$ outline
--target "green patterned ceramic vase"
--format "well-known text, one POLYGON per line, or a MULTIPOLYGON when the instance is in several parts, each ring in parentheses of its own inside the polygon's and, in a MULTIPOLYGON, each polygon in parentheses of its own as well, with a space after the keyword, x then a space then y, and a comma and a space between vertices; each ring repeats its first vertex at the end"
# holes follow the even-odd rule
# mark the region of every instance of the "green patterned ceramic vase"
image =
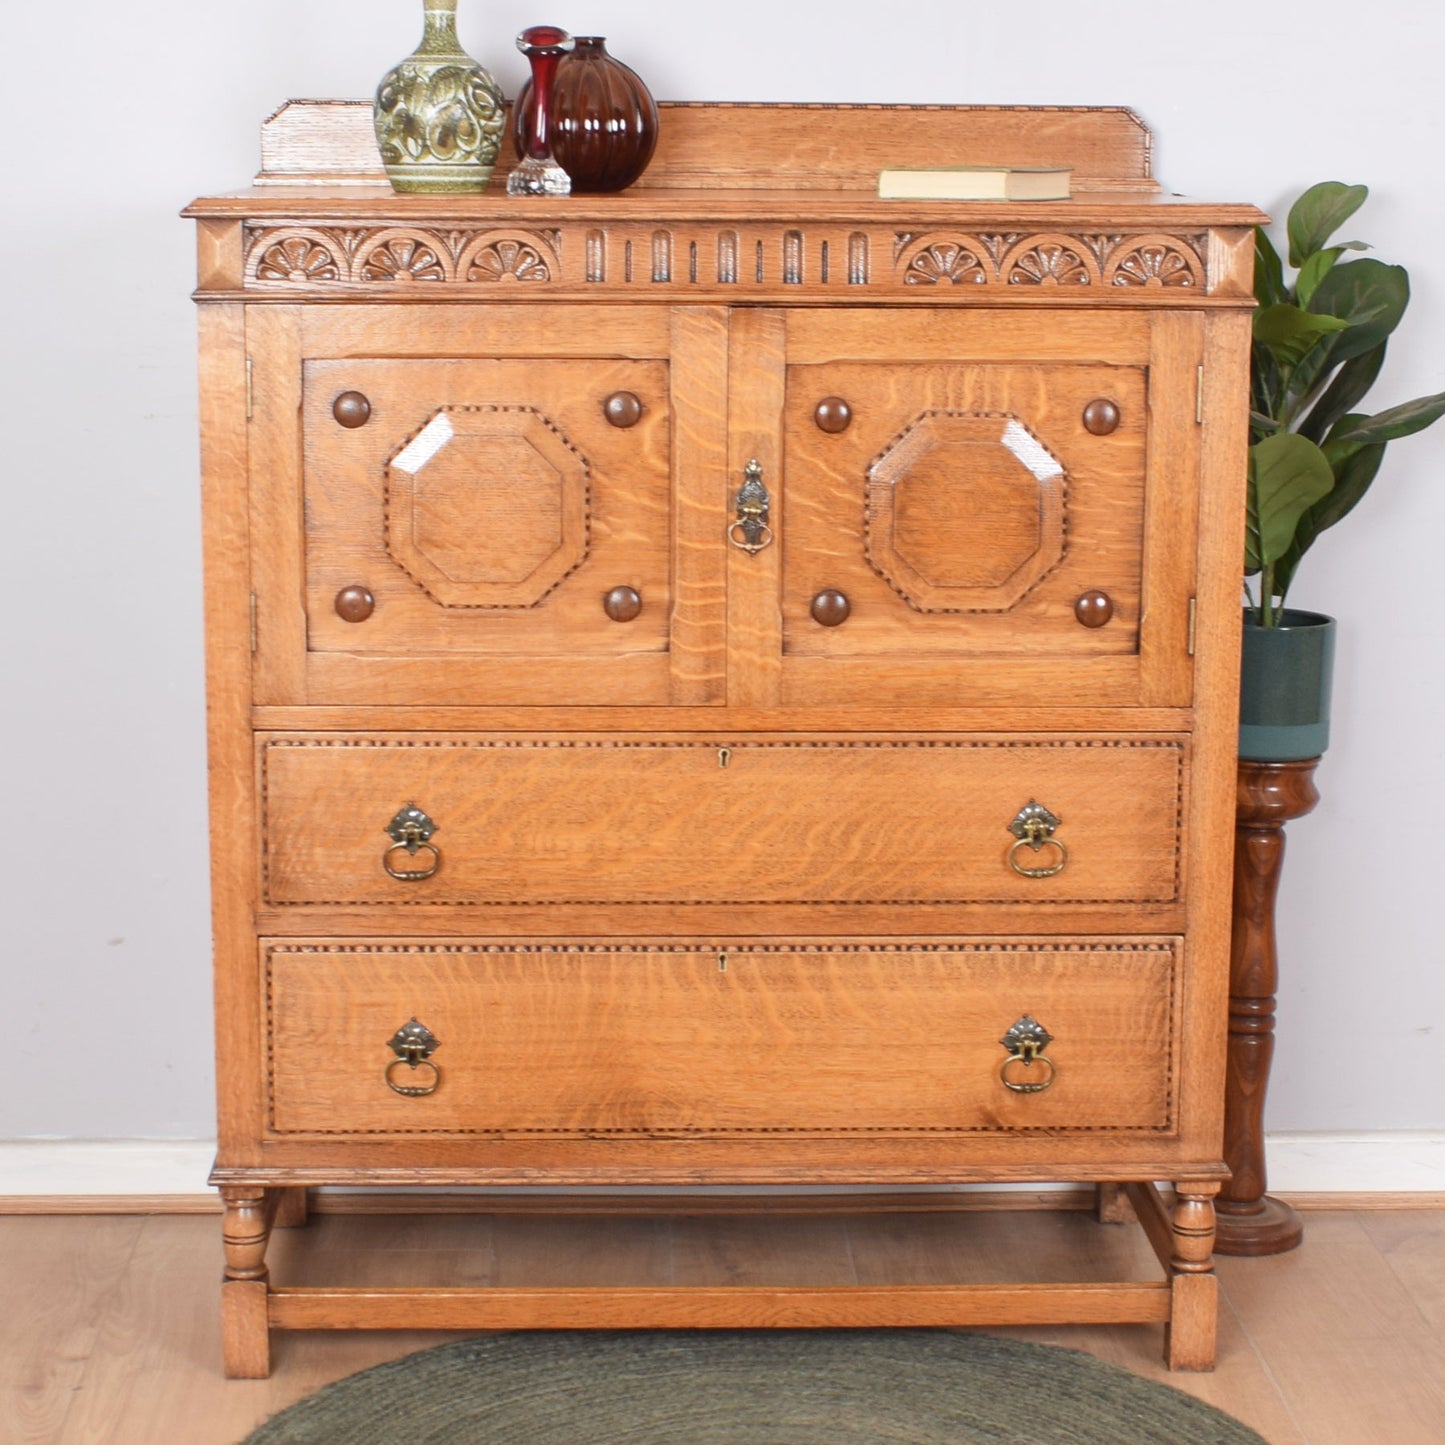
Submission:
POLYGON ((424 36, 417 50, 387 73, 377 88, 374 112, 376 133, 383 162, 395 191, 412 193, 478 192, 485 188, 497 159, 505 122, 504 96, 489 73, 461 49, 456 32, 456 0, 424 0, 424 36))

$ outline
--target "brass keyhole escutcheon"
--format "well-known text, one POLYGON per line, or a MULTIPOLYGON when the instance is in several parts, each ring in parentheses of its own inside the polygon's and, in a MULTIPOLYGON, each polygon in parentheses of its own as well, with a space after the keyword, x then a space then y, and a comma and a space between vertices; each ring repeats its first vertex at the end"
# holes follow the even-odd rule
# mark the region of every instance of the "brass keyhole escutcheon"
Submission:
POLYGON ((729 524, 727 531, 728 540, 735 546, 753 555, 772 543, 774 534, 769 522, 771 499, 762 479, 762 465, 755 459, 751 459, 744 469, 744 481, 735 498, 736 520, 729 524))
POLYGON ((1113 400, 1106 398, 1096 398, 1087 404, 1082 415, 1083 425, 1088 432, 1096 436, 1104 436, 1113 433, 1120 424, 1121 415, 1119 407, 1113 400))
POLYGON ((846 430, 851 423, 852 413, 849 403, 841 397, 829 396, 818 402, 814 410, 814 420, 819 429, 828 434, 837 434, 846 430))
POLYGON ((840 590, 833 588, 826 588, 821 591, 811 600, 810 613, 815 622, 826 627, 836 627, 846 621, 851 612, 851 605, 846 595, 840 590))
POLYGON ((643 404, 636 394, 628 391, 618 391, 608 396, 603 403, 603 409, 606 419, 612 426, 622 429, 630 428, 636 425, 643 415, 643 404))
POLYGON ((346 587, 337 593, 334 602, 335 612, 345 621, 351 623, 359 623, 368 619, 374 611, 375 601, 373 594, 364 586, 357 584, 346 587))
POLYGON ((365 425, 371 416, 371 404, 365 395, 356 391, 347 391, 340 394, 335 400, 332 408, 334 419, 342 426, 349 429, 356 429, 365 425))
POLYGON ((1114 603, 1108 594, 1098 589, 1091 589, 1078 596, 1074 605, 1074 613, 1077 621, 1082 625, 1091 629, 1105 626, 1114 616, 1114 603))
POLYGON ((623 623, 631 621, 638 616, 642 608, 642 600, 638 590, 629 586, 618 586, 610 590, 604 597, 603 605, 606 615, 614 622, 623 623))

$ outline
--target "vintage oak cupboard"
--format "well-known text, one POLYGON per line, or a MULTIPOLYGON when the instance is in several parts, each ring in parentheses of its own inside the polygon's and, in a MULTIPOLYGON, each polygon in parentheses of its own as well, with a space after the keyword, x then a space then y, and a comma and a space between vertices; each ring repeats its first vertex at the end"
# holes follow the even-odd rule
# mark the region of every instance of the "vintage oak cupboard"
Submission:
POLYGON ((198 202, 213 855, 226 1369, 265 1375, 270 1329, 1163 1321, 1172 1365, 1207 1369, 1214 1353, 1213 1204, 1220 1182, 1237 645, 1253 210, 1165 198, 1150 176, 1148 132, 1122 109, 664 106, 660 153, 641 184, 618 197, 506 198, 402 198, 379 184, 364 105, 296 104, 267 122, 257 186, 198 202), (264 1257, 271 1225, 304 1218, 305 1189, 321 1185, 904 1186, 1005 1181, 1097 1183, 1105 1214, 1131 1201, 1164 1267, 1158 1282, 821 1288, 291 1288, 269 1282, 264 1257), (879 166, 966 158, 1074 166, 1069 202, 880 202, 879 166))

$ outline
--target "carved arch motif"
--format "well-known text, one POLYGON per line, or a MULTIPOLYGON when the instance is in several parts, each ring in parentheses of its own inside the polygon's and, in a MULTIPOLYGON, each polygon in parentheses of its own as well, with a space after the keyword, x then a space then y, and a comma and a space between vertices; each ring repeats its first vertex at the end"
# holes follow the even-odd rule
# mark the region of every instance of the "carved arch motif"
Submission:
POLYGON ((301 284, 345 279, 349 269, 344 249, 326 232, 307 228, 264 233, 253 248, 247 268, 248 278, 261 282, 285 282, 301 284))
POLYGON ((560 273, 556 249, 536 233, 515 231, 503 232, 484 232, 469 242, 459 257, 458 274, 464 281, 486 283, 547 282, 560 273))
POLYGON ((1061 234, 1029 235, 1011 249, 1000 266, 1000 272, 1007 285, 1069 286, 1098 286, 1102 280, 1099 265, 1091 250, 1080 238, 1061 234))
POLYGON ((408 228, 389 228, 368 235, 356 252, 353 262, 353 279, 368 282, 397 283, 450 281, 455 277, 454 262, 449 249, 440 237, 425 231, 408 228))
POLYGON ((1121 238, 1123 243, 1117 247, 1109 258, 1104 275, 1105 285, 1136 287, 1190 287, 1204 290, 1206 282, 1204 266, 1194 249, 1175 236, 1157 234, 1145 236, 1121 238))
POLYGON ((997 280, 997 271, 983 242, 977 237, 966 235, 939 237, 934 233, 909 244, 900 253, 898 265, 905 286, 987 284, 997 280))

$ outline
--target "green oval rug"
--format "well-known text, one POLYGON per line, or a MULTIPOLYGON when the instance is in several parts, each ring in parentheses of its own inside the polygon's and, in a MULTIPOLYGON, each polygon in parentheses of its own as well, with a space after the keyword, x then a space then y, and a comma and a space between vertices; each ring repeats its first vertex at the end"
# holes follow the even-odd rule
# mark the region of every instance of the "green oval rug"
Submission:
POLYGON ((982 1445, 1266 1445, 1258 1434, 1195 1398, 1071 1350, 975 1334, 919 1330, 789 1331, 743 1332, 522 1332, 450 1343, 361 1372, 284 1411, 249 1436, 243 1445, 748 1445, 982 1445))

